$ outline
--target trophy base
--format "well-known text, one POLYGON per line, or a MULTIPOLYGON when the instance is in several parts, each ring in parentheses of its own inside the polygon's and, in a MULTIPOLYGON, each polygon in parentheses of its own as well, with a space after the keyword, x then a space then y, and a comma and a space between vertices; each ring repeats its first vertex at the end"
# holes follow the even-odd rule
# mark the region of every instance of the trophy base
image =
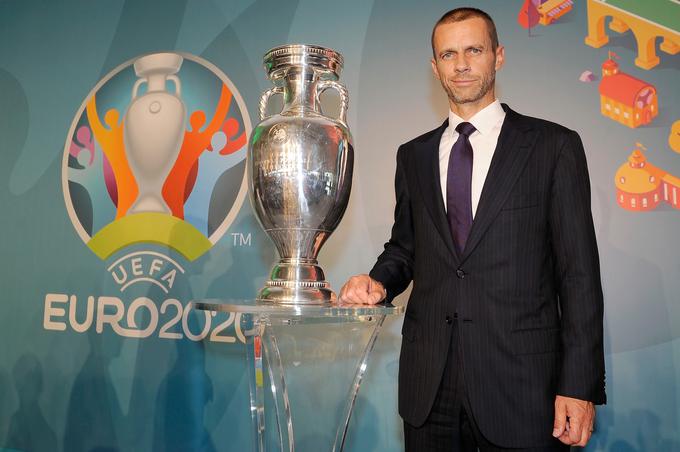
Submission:
POLYGON ((294 305, 323 305, 332 303, 337 300, 336 294, 329 288, 317 288, 300 286, 294 287, 272 286, 268 284, 258 293, 257 301, 269 302, 277 304, 294 305))
POLYGON ((325 278, 323 271, 316 263, 304 263, 291 260, 282 260, 272 270, 271 278, 260 291, 255 299, 259 301, 290 305, 320 305, 329 304, 337 301, 337 297, 325 278))

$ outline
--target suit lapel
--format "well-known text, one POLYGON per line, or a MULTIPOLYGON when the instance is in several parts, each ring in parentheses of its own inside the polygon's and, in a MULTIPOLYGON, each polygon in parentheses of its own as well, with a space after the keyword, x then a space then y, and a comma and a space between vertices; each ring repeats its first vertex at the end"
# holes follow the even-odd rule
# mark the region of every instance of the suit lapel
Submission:
POLYGON ((452 239, 444 204, 440 179, 439 160, 439 146, 442 135, 449 123, 447 119, 432 135, 428 140, 415 144, 418 157, 416 160, 418 179, 421 187, 423 201, 427 208, 439 233, 446 244, 447 247, 457 261, 459 257, 458 253, 452 239))
POLYGON ((484 234, 502 207, 511 189, 523 170, 531 153, 536 136, 525 122, 522 116, 512 110, 504 104, 506 115, 488 173, 484 183, 477 210, 466 245, 461 257, 461 263, 466 260, 482 239, 484 234))

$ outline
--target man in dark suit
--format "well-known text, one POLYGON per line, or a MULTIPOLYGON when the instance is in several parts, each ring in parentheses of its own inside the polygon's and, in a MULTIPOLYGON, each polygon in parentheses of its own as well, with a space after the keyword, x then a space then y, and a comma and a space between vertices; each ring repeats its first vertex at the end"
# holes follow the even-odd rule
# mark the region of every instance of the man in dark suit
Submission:
POLYGON ((473 8, 459 8, 444 15, 434 27, 432 69, 448 96, 450 108, 449 118, 439 127, 401 146, 397 154, 395 217, 391 237, 369 275, 354 276, 341 288, 341 302, 372 304, 391 300, 414 282, 403 325, 399 377, 399 411, 404 420, 406 450, 562 450, 587 444, 592 431, 596 404, 604 404, 603 302, 598 255, 590 206, 590 189, 584 149, 578 134, 559 125, 519 114, 495 99, 495 73, 504 63, 504 48, 499 45, 493 20, 485 13, 473 8))

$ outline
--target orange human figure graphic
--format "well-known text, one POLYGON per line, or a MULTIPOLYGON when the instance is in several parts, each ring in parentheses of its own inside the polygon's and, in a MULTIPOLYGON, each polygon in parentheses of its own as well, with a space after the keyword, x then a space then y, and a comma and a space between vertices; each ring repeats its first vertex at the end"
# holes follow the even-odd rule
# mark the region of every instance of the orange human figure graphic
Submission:
POLYGON ((232 94, 227 86, 223 83, 220 97, 213 118, 204 131, 200 131, 207 119, 205 113, 199 110, 192 113, 189 119, 190 130, 185 131, 184 138, 179 155, 163 186, 163 196, 175 217, 184 219, 184 205, 188 186, 187 182, 193 169, 202 153, 209 148, 212 136, 219 131, 226 118, 232 98, 232 94))
POLYGON ((116 219, 123 218, 138 195, 138 186, 126 158, 123 134, 123 124, 120 118, 119 112, 115 109, 108 110, 104 117, 104 121, 107 127, 102 124, 97 113, 96 97, 94 94, 87 104, 86 111, 88 120, 94 134, 113 170, 117 191, 117 206, 116 219))

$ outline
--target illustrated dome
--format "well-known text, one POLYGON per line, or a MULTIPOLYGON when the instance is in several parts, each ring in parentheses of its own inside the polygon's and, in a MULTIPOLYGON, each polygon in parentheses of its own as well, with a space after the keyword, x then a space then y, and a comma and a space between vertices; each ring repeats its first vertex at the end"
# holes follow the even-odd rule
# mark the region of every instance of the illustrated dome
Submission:
POLYGON ((645 156, 640 149, 636 149, 630 155, 627 162, 620 166, 616 173, 615 178, 616 188, 625 192, 633 194, 643 194, 653 191, 658 188, 661 182, 661 178, 656 168, 648 164, 645 156))

